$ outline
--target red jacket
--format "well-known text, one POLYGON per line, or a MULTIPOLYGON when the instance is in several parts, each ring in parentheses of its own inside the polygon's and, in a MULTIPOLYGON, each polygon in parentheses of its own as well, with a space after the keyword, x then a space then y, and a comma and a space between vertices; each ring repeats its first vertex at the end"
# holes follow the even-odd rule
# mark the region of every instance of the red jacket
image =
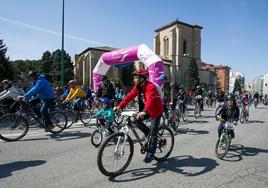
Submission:
MULTIPOLYGON (((162 114, 163 110, 163 105, 161 101, 161 98, 154 84, 148 81, 146 81, 144 85, 142 87, 142 91, 145 101, 144 109, 150 116, 153 119, 157 118, 158 116, 162 114)), ((133 99, 137 96, 138 96, 138 90, 135 86, 130 92, 120 103, 118 107, 122 109, 123 108, 133 99)))

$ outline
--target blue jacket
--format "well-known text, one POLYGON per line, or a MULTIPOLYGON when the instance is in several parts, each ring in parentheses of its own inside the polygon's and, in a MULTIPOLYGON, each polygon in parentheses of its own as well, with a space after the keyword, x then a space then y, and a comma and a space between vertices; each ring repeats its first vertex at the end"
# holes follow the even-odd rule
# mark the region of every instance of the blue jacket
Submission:
POLYGON ((70 91, 69 87, 68 90, 67 88, 61 96, 62 97, 67 97, 70 91))
POLYGON ((25 99, 28 100, 33 96, 38 95, 38 98, 39 96, 41 100, 52 99, 54 98, 54 93, 52 88, 47 80, 46 81, 45 75, 41 74, 34 83, 33 87, 24 95, 25 99))

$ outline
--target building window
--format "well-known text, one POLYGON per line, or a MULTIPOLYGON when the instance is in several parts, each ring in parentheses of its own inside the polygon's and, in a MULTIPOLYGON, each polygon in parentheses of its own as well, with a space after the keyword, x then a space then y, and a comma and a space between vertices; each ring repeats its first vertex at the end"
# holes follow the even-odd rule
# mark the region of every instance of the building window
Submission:
POLYGON ((187 54, 187 50, 188 46, 187 48, 188 45, 186 40, 184 40, 183 43, 183 55, 186 55, 187 54))
POLYGON ((164 37, 164 56, 168 56, 169 54, 169 41, 168 37, 164 37))

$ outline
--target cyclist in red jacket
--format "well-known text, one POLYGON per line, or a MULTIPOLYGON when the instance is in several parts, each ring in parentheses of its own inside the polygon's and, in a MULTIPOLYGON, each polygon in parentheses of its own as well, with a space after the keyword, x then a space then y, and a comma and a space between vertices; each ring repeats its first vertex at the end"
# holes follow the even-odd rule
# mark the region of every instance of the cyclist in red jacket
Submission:
POLYGON ((134 78, 135 86, 130 92, 120 103, 116 109, 122 109, 132 100, 138 95, 139 107, 138 120, 136 125, 146 136, 150 135, 147 152, 146 156, 144 160, 145 163, 149 163, 153 160, 157 145, 157 132, 160 121, 161 115, 163 111, 163 105, 161 101, 161 98, 159 94, 155 85, 147 80, 149 74, 147 70, 142 68, 134 72, 134 78), (149 129, 146 125, 142 121, 149 118, 151 118, 151 125, 149 129))

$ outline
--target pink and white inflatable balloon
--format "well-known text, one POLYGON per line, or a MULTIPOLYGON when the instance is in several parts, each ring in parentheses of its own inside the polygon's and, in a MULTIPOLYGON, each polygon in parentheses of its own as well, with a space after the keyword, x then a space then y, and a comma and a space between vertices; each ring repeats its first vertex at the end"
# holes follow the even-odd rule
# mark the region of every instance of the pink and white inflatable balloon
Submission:
POLYGON ((100 86, 102 82, 102 78, 108 71, 111 65, 121 64, 139 60, 143 62, 148 69, 149 71, 149 81, 154 82, 152 83, 156 84, 161 87, 162 83, 159 79, 164 72, 164 66, 162 60, 150 49, 146 46, 146 45, 142 44, 140 45, 124 49, 104 53, 99 60, 93 71, 93 77, 94 91, 96 92, 100 86))

